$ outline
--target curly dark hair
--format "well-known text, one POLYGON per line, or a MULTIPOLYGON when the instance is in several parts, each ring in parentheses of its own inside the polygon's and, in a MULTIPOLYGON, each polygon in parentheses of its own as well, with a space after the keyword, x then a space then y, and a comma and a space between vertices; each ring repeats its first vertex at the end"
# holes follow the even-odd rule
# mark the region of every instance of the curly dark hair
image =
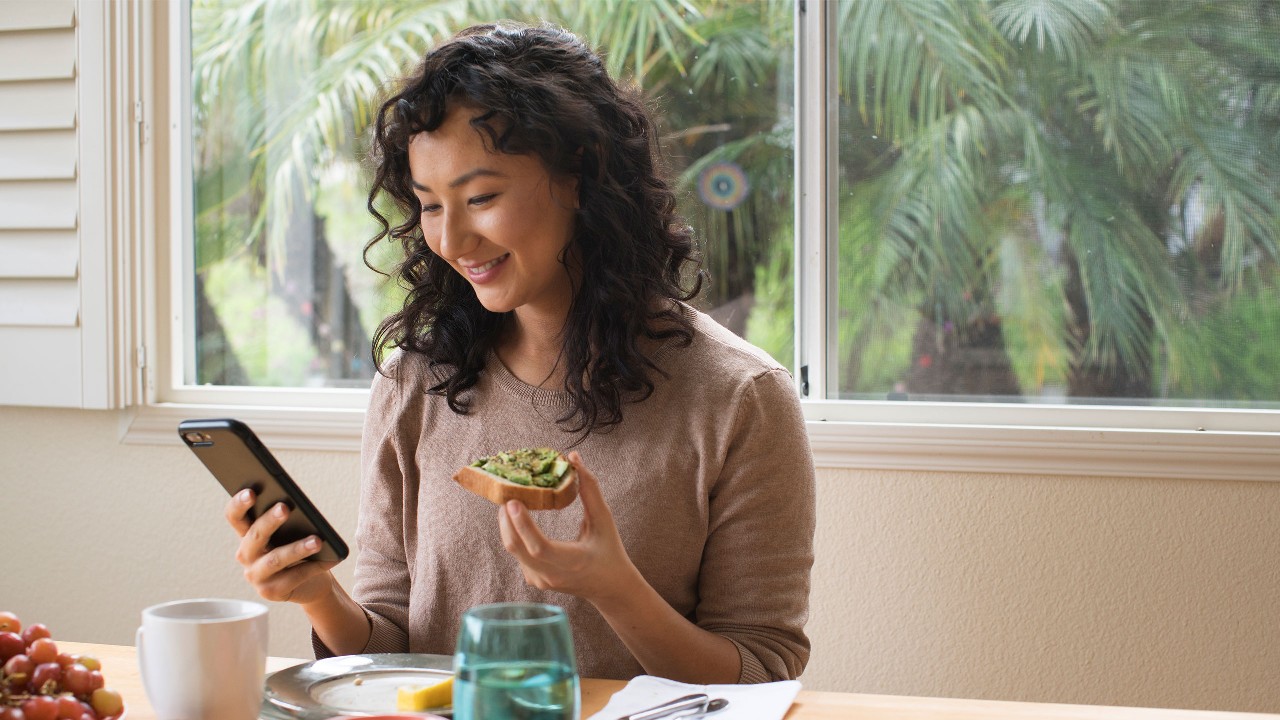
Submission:
POLYGON ((647 399, 655 389, 652 373, 661 371, 641 347, 641 339, 692 341, 693 328, 673 300, 687 301, 699 294, 705 277, 696 252, 691 228, 677 215, 675 194, 659 171, 661 156, 654 125, 638 90, 621 86, 609 76, 599 56, 575 35, 560 28, 502 23, 470 26, 427 54, 422 63, 381 106, 376 117, 371 155, 376 169, 367 205, 382 229, 365 247, 365 254, 386 237, 403 245, 404 258, 390 275, 409 290, 403 307, 382 321, 373 338, 373 358, 381 373, 384 349, 392 347, 422 354, 443 378, 428 391, 446 397, 451 410, 465 415, 469 404, 462 394, 478 382, 487 358, 504 329, 506 314, 485 310, 467 281, 428 248, 420 226, 420 203, 411 188, 407 146, 414 135, 437 129, 458 102, 481 110, 471 122, 492 152, 539 156, 552 175, 578 178, 579 207, 571 240, 559 262, 571 256, 581 267, 563 334, 564 389, 572 398, 571 410, 557 420, 567 431, 586 434, 621 422, 623 403, 647 399), (377 209, 380 193, 388 195, 405 222, 396 225, 377 209))

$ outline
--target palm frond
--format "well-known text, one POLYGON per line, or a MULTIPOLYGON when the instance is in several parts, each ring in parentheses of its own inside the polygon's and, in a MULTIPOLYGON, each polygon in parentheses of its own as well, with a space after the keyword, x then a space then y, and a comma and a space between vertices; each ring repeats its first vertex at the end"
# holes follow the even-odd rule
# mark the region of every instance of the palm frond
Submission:
POLYGON ((1049 183, 1047 221, 1065 232, 1066 244, 1071 250, 1081 286, 1087 317, 1076 318, 1086 335, 1081 351, 1084 362, 1111 369, 1148 367, 1151 346, 1169 347, 1168 336, 1174 331, 1173 312, 1180 306, 1178 289, 1164 242, 1144 221, 1142 214, 1123 193, 1109 192, 1109 188, 1123 187, 1120 177, 1105 177, 1106 171, 1080 159, 1067 159, 1059 165, 1063 174, 1049 183))
POLYGON ((1194 191, 1209 216, 1219 215, 1223 223, 1222 245, 1220 250, 1221 282, 1225 287, 1238 288, 1251 264, 1248 259, 1251 251, 1259 251, 1275 262, 1280 260, 1280 206, 1273 189, 1273 179, 1280 176, 1280 169, 1273 158, 1260 156, 1257 150, 1266 142, 1263 138, 1244 129, 1222 123, 1215 126, 1208 122, 1186 126, 1180 136, 1185 142, 1171 185, 1176 198, 1189 198, 1194 191))
POLYGON ((971 104, 989 113, 1013 105, 1006 92, 1005 42, 977 4, 944 0, 869 0, 842 4, 837 33, 843 47, 850 49, 841 54, 841 89, 857 97, 857 107, 864 121, 896 140, 904 139, 938 121, 960 103, 971 104))
POLYGON ((1069 64, 1074 65, 1089 52, 1097 40, 1106 34, 1114 19, 1111 0, 1006 0, 991 6, 990 19, 1008 41, 1023 47, 1033 40, 1037 51, 1043 52, 1047 49, 1069 64))
POLYGON ((681 75, 686 72, 683 47, 687 44, 705 45, 707 41, 695 28, 695 22, 703 16, 700 8, 688 0, 647 0, 641 3, 630 0, 598 0, 588 3, 577 0, 556 0, 544 6, 548 18, 563 22, 579 34, 592 39, 603 54, 607 70, 615 77, 632 77, 637 83, 644 84, 646 75, 659 61, 668 60, 681 75))

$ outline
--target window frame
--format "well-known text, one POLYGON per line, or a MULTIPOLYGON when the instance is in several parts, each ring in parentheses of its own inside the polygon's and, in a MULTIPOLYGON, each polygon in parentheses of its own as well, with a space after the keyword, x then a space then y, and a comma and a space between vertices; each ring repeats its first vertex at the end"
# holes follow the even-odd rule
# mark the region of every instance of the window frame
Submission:
MULTIPOLYGON (((1106 405, 835 400, 823 399, 832 385, 834 318, 827 310, 834 288, 835 208, 832 202, 838 153, 835 109, 824 104, 836 75, 835 3, 799 1, 794 4, 796 89, 795 244, 796 381, 816 464, 824 468, 1238 480, 1280 480, 1280 411, 1208 407, 1176 408, 1106 405)), ((172 444, 177 422, 190 417, 233 415, 253 425, 268 444, 281 448, 346 451, 359 449, 368 390, 189 386, 181 381, 192 341, 183 330, 193 321, 193 309, 184 300, 193 266, 191 209, 190 81, 189 2, 167 4, 167 63, 159 63, 152 75, 169 111, 167 158, 157 153, 156 166, 167 165, 168 198, 157 203, 156 218, 169 232, 157 232, 153 280, 143 295, 154 298, 147 336, 157 361, 147 367, 147 399, 128 413, 123 442, 172 444)))

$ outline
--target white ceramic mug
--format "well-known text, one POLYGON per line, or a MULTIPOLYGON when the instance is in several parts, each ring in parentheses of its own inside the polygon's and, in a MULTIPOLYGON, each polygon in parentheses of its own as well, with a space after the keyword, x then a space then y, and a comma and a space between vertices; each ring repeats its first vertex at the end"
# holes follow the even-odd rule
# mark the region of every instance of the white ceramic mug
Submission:
POLYGON ((261 706, 268 637, 267 607, 257 602, 228 599, 188 599, 156 605, 144 610, 136 638, 137 653, 145 692, 159 720, 256 720, 261 706))

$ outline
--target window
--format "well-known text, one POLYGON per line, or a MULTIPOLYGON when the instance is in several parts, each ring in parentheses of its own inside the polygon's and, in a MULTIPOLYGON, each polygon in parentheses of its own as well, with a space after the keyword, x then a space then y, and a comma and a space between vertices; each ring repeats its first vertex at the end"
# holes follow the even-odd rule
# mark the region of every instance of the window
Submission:
MULTIPOLYGON (((448 3, 351 3, 346 0, 299 3, 194 0, 191 13, 194 252, 187 300, 193 306, 183 378, 188 385, 295 387, 367 387, 373 372, 368 343, 374 328, 403 298, 403 292, 365 266, 361 252, 377 228, 365 207, 369 173, 360 161, 385 82, 419 60, 423 51, 468 24, 488 19, 491 15, 459 16, 448 3)), ((785 364, 792 364, 791 327, 774 316, 791 312, 790 268, 793 153, 791 111, 792 8, 774 2, 686 3, 522 3, 516 21, 563 23, 603 50, 613 75, 633 78, 661 105, 660 134, 682 196, 682 212, 699 230, 713 280, 701 306, 734 331, 769 346, 785 364)), ((374 266, 389 269, 396 258, 389 242, 369 256, 374 266)))
MULTIPOLYGON (((715 282, 702 308, 789 366, 805 393, 815 453, 834 465, 1208 476, 1229 456, 1240 478, 1272 478, 1280 423, 1280 159, 1280 18, 1252 0, 1146 3, 1093 0, 750 2, 657 0, 619 4, 527 2, 502 7, 515 19, 561 22, 603 49, 614 73, 634 77, 659 104, 665 151, 680 180, 682 210, 698 229, 715 282)), ((364 266, 359 253, 374 230, 365 216, 360 144, 382 82, 470 19, 453 4, 193 0, 177 27, 191 38, 178 51, 189 63, 191 225, 177 330, 178 370, 162 400, 272 402, 360 408, 371 369, 365 344, 373 327, 399 297, 364 266)))
POLYGON ((828 398, 1280 408, 1280 138, 1280 15, 1255 2, 975 2, 884 3, 841 0, 835 18, 839 52, 834 104, 839 123, 834 303, 834 362, 828 369, 828 398))

